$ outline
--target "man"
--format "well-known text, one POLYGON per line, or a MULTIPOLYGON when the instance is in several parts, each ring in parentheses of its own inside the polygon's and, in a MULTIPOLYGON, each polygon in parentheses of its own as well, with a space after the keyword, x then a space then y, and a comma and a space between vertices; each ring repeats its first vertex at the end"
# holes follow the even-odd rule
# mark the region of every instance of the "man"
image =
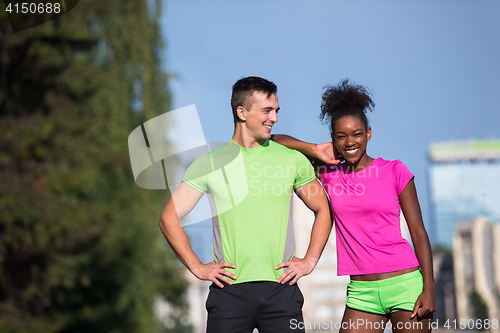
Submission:
POLYGON ((256 327, 260 333, 273 332, 301 332, 289 323, 302 321, 302 311, 303 297, 296 283, 299 278, 310 273, 316 265, 330 233, 332 225, 328 202, 325 193, 316 178, 312 167, 306 157, 297 151, 289 149, 270 140, 272 127, 278 121, 277 116, 279 109, 276 84, 258 77, 246 77, 234 83, 231 101, 235 126, 232 140, 227 144, 197 159, 188 169, 181 183, 167 203, 161 215, 160 227, 171 247, 183 264, 199 279, 213 281, 206 304, 208 312, 207 333, 251 333, 256 327), (213 243, 214 261, 205 265, 197 258, 179 221, 191 211, 204 193, 208 196, 213 212, 213 243), (316 215, 308 250, 303 260, 294 256, 295 248, 290 212, 292 190, 316 215))

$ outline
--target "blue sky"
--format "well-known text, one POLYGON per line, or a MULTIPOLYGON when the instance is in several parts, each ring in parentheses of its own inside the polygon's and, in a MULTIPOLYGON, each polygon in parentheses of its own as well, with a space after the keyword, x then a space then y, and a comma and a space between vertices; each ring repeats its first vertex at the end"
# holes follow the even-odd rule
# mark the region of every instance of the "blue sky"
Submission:
POLYGON ((173 94, 173 110, 195 103, 207 141, 229 141, 232 135, 233 125, 230 103, 231 87, 238 78, 252 75, 265 77, 277 84, 280 107, 279 121, 273 128, 273 134, 285 133, 310 142, 324 142, 329 140, 329 130, 318 119, 323 86, 337 84, 342 78, 350 78, 353 82, 370 87, 376 106, 374 112, 368 115, 374 133, 367 149, 369 156, 402 160, 414 174, 425 223, 431 222, 427 177, 427 147, 430 142, 474 138, 500 138, 500 116, 497 97, 500 92, 500 1, 425 0, 413 1, 390 0, 370 1, 299 1, 295 0, 259 1, 220 1, 214 2, 179 0, 163 3, 162 31, 166 46, 164 57, 166 71, 174 77, 169 83, 173 94))

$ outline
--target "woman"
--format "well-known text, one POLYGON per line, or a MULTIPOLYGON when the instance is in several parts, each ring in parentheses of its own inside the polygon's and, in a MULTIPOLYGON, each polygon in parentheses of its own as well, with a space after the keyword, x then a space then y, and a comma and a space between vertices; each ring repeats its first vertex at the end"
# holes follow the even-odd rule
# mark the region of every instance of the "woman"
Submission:
POLYGON ((329 196, 335 217, 338 264, 338 275, 350 275, 351 281, 347 288, 347 299, 341 332, 382 332, 390 318, 394 332, 431 332, 432 313, 436 308, 430 244, 424 227, 412 173, 399 160, 389 161, 380 158, 374 159, 367 154, 366 148, 372 134, 365 112, 373 110, 374 104, 365 87, 350 84, 347 79, 338 85, 327 89, 322 97, 321 116, 330 126, 332 142, 318 145, 300 141, 285 135, 276 135, 271 139, 290 148, 296 149, 316 159, 314 164, 325 189, 329 196), (399 217, 401 209, 407 222, 415 251, 401 235, 399 217))

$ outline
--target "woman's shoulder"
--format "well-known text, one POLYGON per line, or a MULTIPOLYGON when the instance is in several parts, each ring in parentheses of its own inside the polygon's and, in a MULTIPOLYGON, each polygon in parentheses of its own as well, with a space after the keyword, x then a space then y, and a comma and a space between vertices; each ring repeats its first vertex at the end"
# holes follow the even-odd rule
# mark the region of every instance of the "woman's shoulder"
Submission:
POLYGON ((375 166, 382 167, 392 167, 405 166, 403 162, 402 161, 398 159, 394 160, 386 160, 382 158, 378 157, 380 158, 373 159, 375 160, 371 163, 375 166))
POLYGON ((394 160, 386 160, 382 158, 376 158, 372 163, 370 167, 377 169, 377 172, 381 172, 381 174, 394 174, 392 175, 403 173, 407 173, 409 172, 408 168, 402 161, 398 159, 394 160))
POLYGON ((385 160, 381 158, 376 159, 377 162, 376 167, 386 174, 391 174, 395 177, 398 177, 402 175, 408 175, 408 177, 413 176, 413 175, 406 165, 400 160, 399 159, 395 160, 385 160))

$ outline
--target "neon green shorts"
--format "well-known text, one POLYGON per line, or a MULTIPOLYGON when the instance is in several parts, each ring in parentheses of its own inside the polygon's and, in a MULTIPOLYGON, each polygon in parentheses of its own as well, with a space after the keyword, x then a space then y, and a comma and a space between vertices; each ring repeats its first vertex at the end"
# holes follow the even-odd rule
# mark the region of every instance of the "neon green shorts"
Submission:
POLYGON ((347 299, 346 306, 353 309, 376 314, 387 314, 402 310, 413 311, 416 300, 423 290, 423 278, 420 269, 412 272, 405 274, 377 281, 359 281, 351 280, 347 287, 347 299))

